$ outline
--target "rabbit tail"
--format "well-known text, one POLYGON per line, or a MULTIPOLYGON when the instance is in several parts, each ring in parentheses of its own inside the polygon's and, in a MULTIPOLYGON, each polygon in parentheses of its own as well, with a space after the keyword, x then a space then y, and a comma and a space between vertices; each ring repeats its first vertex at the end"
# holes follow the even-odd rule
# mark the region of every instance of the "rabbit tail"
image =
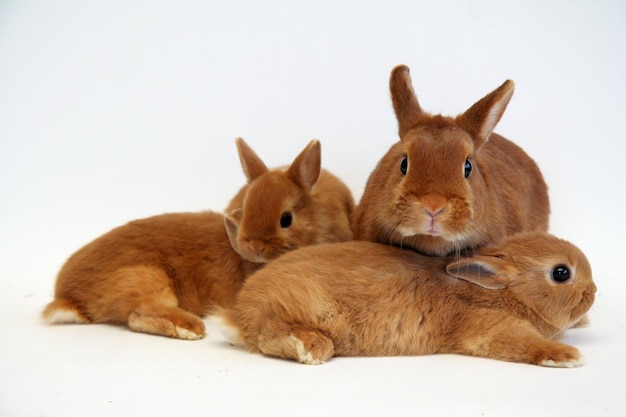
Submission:
POLYGON ((62 323, 79 323, 84 324, 93 322, 81 310, 77 304, 68 299, 57 299, 47 305, 43 313, 43 318, 45 322, 49 324, 62 323))

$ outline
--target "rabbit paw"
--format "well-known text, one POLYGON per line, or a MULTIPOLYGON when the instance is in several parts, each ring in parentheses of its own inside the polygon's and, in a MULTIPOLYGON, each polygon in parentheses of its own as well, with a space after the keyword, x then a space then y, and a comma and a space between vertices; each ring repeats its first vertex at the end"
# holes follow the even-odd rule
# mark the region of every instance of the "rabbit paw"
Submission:
POLYGON ((202 338, 203 338, 203 334, 199 334, 191 330, 176 326, 175 329, 176 333, 176 337, 187 340, 198 340, 202 338))
POLYGON ((326 337, 316 332, 308 331, 299 331, 290 335, 290 338, 296 350, 297 359, 300 363, 312 365, 318 365, 323 363, 328 359, 333 356, 334 348, 332 341, 326 337))
POLYGON ((567 361, 563 361, 557 362, 551 359, 546 360, 540 363, 541 366, 551 367, 570 368, 579 367, 584 365, 584 360, 581 356, 580 358, 567 361))
POLYGON ((334 347, 331 340, 321 334, 314 331, 306 330, 295 330, 283 336, 259 337, 258 348, 264 354, 277 357, 293 359, 303 364, 316 365, 322 364, 326 360, 333 356, 334 351, 334 347))
POLYGON ((290 338, 291 338, 296 350, 297 360, 301 363, 311 365, 318 365, 324 362, 319 358, 314 357, 312 352, 306 349, 303 342, 295 336, 291 335, 290 338))
POLYGON ((577 349, 566 345, 564 345, 558 349, 543 353, 543 358, 539 357, 538 365, 549 367, 570 368, 578 367, 584 365, 584 360, 577 349))

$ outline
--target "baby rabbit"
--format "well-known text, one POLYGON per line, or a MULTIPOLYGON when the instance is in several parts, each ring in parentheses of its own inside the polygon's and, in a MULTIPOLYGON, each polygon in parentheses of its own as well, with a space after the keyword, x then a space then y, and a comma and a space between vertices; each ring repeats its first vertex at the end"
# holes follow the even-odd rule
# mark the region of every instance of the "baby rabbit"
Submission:
POLYGON ((355 213, 353 228, 356 239, 384 243, 413 249, 425 254, 441 256, 494 243, 507 236, 522 231, 547 231, 550 211, 547 186, 535 162, 517 145, 492 132, 503 113, 513 93, 514 85, 510 80, 477 102, 464 113, 454 118, 428 114, 421 108, 413 91, 408 67, 399 65, 391 72, 390 87, 392 100, 399 125, 400 142, 393 145, 371 174, 355 213))
POLYGON ((233 309, 220 309, 218 313, 226 325, 234 327, 233 342, 253 351, 310 364, 319 364, 334 356, 372 356, 421 355, 443 353, 468 355, 554 367, 574 367, 583 363, 577 348, 550 339, 578 322, 592 305, 596 288, 592 280, 591 268, 584 254, 572 244, 543 233, 528 232, 512 236, 495 246, 481 248, 478 256, 467 258, 449 258, 429 257, 388 245, 357 241, 308 247, 287 254, 251 276, 243 287, 233 309))
POLYGON ((351 227, 351 217, 354 207, 354 200, 348 187, 330 172, 321 169, 321 146, 319 141, 311 141, 290 167, 270 171, 263 162, 242 139, 238 138, 236 142, 243 170, 248 182, 233 199, 226 210, 225 225, 232 246, 242 257, 250 261, 264 263, 273 259, 285 252, 301 246, 326 242, 340 242, 354 239, 351 227))
MULTIPOLYGON (((325 230, 325 235, 300 232, 300 239, 292 239, 287 231, 275 235, 266 243, 268 250, 258 247, 264 257, 243 258, 231 247, 223 215, 212 212, 166 214, 134 221, 112 230, 83 247, 69 258, 58 274, 54 300, 44 309, 43 316, 48 323, 112 323, 127 324, 132 330, 184 339, 198 339, 203 337, 206 327, 201 319, 217 306, 230 307, 246 277, 263 266, 265 261, 286 250, 327 240, 334 241, 352 238, 339 227, 336 236, 329 226, 348 222, 352 201, 346 194, 346 186, 338 180, 316 184, 315 191, 318 195, 329 194, 328 200, 313 198, 310 194, 320 169, 320 143, 313 140, 286 170, 259 170, 258 162, 255 169, 256 181, 245 186, 237 198, 245 203, 245 213, 256 220, 242 223, 240 231, 246 235, 261 237, 266 231, 273 232, 270 224, 284 222, 274 213, 278 205, 294 212, 294 222, 307 223, 302 229, 325 230), (346 200, 339 203, 330 200, 339 195, 346 200), (332 207, 326 210, 325 201, 332 207)), ((289 225, 281 224, 286 230, 289 225)))

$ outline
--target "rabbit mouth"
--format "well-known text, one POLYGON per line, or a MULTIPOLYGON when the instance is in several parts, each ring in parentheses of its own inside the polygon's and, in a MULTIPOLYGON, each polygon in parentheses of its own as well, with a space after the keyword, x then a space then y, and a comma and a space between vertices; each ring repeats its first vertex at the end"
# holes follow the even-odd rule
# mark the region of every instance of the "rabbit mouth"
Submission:
POLYGON ((596 288, 595 284, 591 284, 582 294, 579 302, 575 309, 571 312, 570 319, 574 325, 578 323, 586 314, 593 304, 595 297, 596 288))
POLYGON ((445 240, 454 240, 454 234, 447 231, 441 222, 433 219, 427 219, 415 224, 405 225, 407 224, 401 224, 395 229, 404 237, 408 237, 420 235, 427 235, 433 237, 439 237, 445 240))
POLYGON ((248 261, 255 263, 264 263, 262 264, 268 263, 271 259, 271 255, 270 257, 264 248, 249 247, 251 245, 240 245, 238 251, 239 255, 248 261))
POLYGON ((459 234, 464 233, 467 226, 466 220, 464 216, 449 208, 441 209, 434 213, 419 206, 409 209, 399 213, 399 217, 400 223, 396 229, 403 237, 422 235, 441 238, 448 241, 456 241, 459 234))

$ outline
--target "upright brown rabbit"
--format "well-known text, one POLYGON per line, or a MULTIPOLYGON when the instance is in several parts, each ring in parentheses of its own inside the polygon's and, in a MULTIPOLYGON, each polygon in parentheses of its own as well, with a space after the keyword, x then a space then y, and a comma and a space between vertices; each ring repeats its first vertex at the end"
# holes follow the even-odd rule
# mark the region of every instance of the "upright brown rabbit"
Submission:
POLYGON ((421 355, 443 353, 460 354, 555 367, 571 367, 581 365, 582 359, 577 349, 551 338, 580 321, 593 303, 596 289, 589 264, 584 254, 574 245, 550 235, 535 232, 517 234, 494 246, 481 248, 478 256, 467 258, 448 258, 430 257, 388 245, 357 241, 308 247, 288 253, 251 276, 243 287, 233 309, 220 309, 218 313, 233 330, 233 342, 253 351, 310 364, 319 364, 334 356, 372 356, 421 355))
POLYGON ((246 143, 239 137, 236 142, 243 170, 248 182, 233 199, 226 210, 225 225, 232 247, 245 259, 255 262, 267 262, 287 251, 303 246, 326 242, 338 242, 352 240, 351 218, 354 207, 354 201, 351 193, 347 186, 331 173, 321 168, 321 146, 319 141, 313 139, 290 166, 279 169, 269 170, 264 163, 246 143))
POLYGON ((353 227, 356 239, 377 242, 410 248, 428 255, 444 255, 497 242, 505 237, 521 231, 547 231, 550 210, 547 186, 537 165, 522 149, 510 141, 492 132, 502 115, 513 93, 514 85, 510 80, 477 102, 465 112, 455 118, 429 114, 422 110, 413 91, 408 67, 399 65, 392 72, 390 82, 391 97, 399 125, 400 142, 393 145, 371 174, 355 213, 353 227))
MULTIPOLYGON (((166 214, 134 221, 112 230, 83 247, 71 256, 63 266, 57 277, 54 300, 45 309, 43 317, 49 323, 110 323, 127 324, 132 330, 186 339, 202 338, 206 330, 201 319, 217 306, 226 307, 231 306, 246 277, 263 266, 270 257, 249 259, 241 257, 232 247, 225 228, 225 216, 212 212, 166 214)), ((327 226, 343 222, 347 223, 352 206, 350 198, 344 194, 347 187, 338 180, 316 184, 316 192, 324 197, 331 207, 328 211, 319 200, 314 205, 308 193, 317 179, 315 171, 320 172, 320 143, 314 140, 295 160, 288 169, 290 180, 297 184, 305 184, 304 190, 280 180, 286 176, 283 170, 266 170, 258 175, 255 182, 245 185, 231 204, 236 204, 238 198, 244 204, 246 215, 257 220, 240 225, 243 233, 261 238, 272 223, 281 221, 275 214, 276 207, 281 206, 294 211, 294 218, 307 225, 300 227, 326 231, 324 235, 302 233, 301 238, 282 245, 277 242, 282 236, 275 236, 266 244, 273 249, 267 253, 277 254, 274 246, 282 247, 282 251, 327 240, 332 242, 350 238, 342 228, 333 229, 327 226), (344 199, 336 204, 332 199, 340 195, 344 199)))

